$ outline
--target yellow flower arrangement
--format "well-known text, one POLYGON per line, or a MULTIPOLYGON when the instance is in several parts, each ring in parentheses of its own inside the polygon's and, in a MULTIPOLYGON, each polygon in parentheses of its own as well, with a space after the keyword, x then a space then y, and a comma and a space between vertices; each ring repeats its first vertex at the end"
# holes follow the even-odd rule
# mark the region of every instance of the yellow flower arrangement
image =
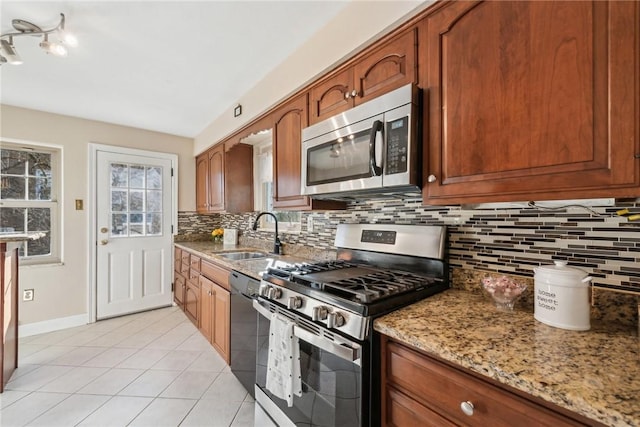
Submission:
POLYGON ((223 238, 224 232, 225 231, 221 228, 216 228, 211 232, 212 238, 214 242, 221 242, 223 238))

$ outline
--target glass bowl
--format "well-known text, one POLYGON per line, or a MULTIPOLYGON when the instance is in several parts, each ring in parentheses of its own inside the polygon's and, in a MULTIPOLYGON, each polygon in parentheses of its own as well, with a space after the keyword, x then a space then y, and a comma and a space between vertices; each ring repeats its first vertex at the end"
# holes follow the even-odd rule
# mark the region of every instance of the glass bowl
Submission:
POLYGON ((512 311, 515 303, 527 287, 525 284, 522 284, 506 276, 502 276, 498 277, 486 277, 482 279, 482 285, 485 290, 493 299, 497 308, 506 311, 512 311))

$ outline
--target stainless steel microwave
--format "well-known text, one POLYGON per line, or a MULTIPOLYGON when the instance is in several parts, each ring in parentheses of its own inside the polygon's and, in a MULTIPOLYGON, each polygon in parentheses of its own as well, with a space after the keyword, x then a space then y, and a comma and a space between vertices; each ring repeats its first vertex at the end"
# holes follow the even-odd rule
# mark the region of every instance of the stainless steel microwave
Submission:
POLYGON ((409 84, 302 130, 301 194, 324 199, 345 199, 389 193, 412 191, 419 191, 420 173, 418 118, 419 112, 419 90, 415 85, 409 84))

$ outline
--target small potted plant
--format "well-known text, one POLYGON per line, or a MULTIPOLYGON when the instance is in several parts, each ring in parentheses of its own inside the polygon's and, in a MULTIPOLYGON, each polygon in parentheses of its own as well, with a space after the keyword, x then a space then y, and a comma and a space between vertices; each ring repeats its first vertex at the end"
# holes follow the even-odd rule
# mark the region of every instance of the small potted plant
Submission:
POLYGON ((221 228, 216 228, 211 232, 212 240, 217 243, 221 243, 223 240, 224 230, 221 228))

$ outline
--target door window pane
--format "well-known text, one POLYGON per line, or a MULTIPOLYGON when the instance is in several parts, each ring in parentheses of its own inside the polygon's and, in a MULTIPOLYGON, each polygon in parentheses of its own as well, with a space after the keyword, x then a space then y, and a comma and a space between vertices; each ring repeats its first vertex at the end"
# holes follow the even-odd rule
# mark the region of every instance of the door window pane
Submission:
POLYGON ((111 187, 128 187, 128 166, 123 164, 111 164, 111 187))
POLYGON ((132 164, 114 163, 111 166, 111 195, 112 237, 132 237, 150 235, 162 235, 162 178, 163 168, 159 166, 148 166, 132 164))

